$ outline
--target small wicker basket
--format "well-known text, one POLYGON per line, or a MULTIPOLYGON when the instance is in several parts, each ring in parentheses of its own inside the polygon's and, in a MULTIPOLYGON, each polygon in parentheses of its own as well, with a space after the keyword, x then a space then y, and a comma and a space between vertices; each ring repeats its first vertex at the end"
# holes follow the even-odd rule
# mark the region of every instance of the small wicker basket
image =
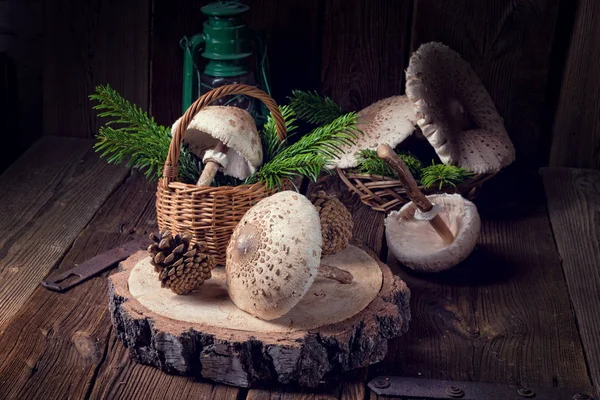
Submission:
MULTIPOLYGON (((376 211, 380 211, 386 213, 399 208, 410 201, 405 190, 400 181, 392 178, 375 175, 352 173, 348 171, 340 169, 336 169, 340 178, 348 188, 359 196, 361 201, 376 211)), ((479 174, 468 179, 455 186, 445 185, 440 188, 437 186, 429 188, 419 187, 426 195, 441 193, 458 193, 471 201, 475 198, 484 182, 494 176, 494 174, 479 174)))
POLYGON ((260 200, 273 194, 274 190, 267 189, 263 183, 249 185, 212 187, 187 184, 176 181, 178 174, 178 162, 185 131, 196 114, 202 109, 218 99, 232 95, 244 95, 258 99, 268 107, 275 121, 279 140, 287 138, 284 120, 276 103, 269 95, 253 86, 237 84, 219 87, 203 95, 192 104, 185 113, 173 135, 163 173, 163 178, 158 182, 156 204, 157 218, 159 229, 184 234, 191 234, 193 243, 203 241, 207 243, 209 253, 215 256, 218 265, 224 266, 226 249, 233 231, 244 214, 260 200))

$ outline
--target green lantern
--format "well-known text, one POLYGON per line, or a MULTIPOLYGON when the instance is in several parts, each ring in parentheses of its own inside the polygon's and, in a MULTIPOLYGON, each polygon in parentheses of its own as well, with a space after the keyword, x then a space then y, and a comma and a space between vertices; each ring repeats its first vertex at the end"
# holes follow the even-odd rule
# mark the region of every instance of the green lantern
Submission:
MULTIPOLYGON (((184 51, 183 80, 183 112, 204 93, 220 86, 236 83, 241 83, 256 86, 270 94, 270 89, 268 81, 268 73, 266 47, 263 39, 249 29, 243 20, 243 15, 249 10, 248 6, 236 1, 220 1, 203 6, 201 10, 208 18, 203 25, 203 32, 190 37, 184 37, 180 44, 184 51)), ((244 96, 230 96, 212 104, 234 106, 247 110, 258 120, 264 120, 268 111, 261 105, 257 107, 255 100, 244 96)))

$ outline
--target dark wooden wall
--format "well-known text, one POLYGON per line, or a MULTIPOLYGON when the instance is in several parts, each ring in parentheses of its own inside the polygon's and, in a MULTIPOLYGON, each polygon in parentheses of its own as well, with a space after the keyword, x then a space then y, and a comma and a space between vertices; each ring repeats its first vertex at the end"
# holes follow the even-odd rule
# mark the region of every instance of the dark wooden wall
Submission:
POLYGON ((41 55, 42 41, 42 0, 0 0, 0 7, 0 149, 0 170, 9 165, 27 148, 42 135, 42 59, 41 55))
MULTIPOLYGON (((404 72, 411 52, 420 44, 431 40, 442 41, 457 50, 473 65, 493 97, 517 148, 519 161, 532 166, 554 165, 600 168, 600 80, 596 77, 600 62, 600 29, 595 22, 600 13, 600 4, 595 0, 452 0, 246 0, 252 9, 246 19, 251 27, 270 31, 269 48, 274 95, 281 102, 293 88, 314 89, 331 96, 347 110, 357 110, 381 98, 403 92, 404 72)), ((44 52, 43 121, 46 134, 92 137, 99 125, 87 97, 97 84, 109 83, 126 97, 151 112, 161 124, 169 124, 180 115, 181 65, 180 37, 201 31, 200 8, 207 0, 44 0, 44 52)))

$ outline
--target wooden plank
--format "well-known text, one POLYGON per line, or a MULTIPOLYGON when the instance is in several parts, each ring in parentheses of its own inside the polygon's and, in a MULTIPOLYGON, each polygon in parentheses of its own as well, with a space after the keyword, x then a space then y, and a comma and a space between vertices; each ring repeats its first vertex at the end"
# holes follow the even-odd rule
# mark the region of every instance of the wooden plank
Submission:
POLYGON ((558 67, 561 71, 554 83, 560 86, 553 130, 553 137, 550 155, 550 166, 589 168, 600 168, 600 83, 595 72, 600 68, 600 29, 594 17, 600 13, 600 2, 593 0, 563 1, 564 10, 559 19, 561 26, 566 25, 563 37, 557 43, 566 47, 564 54, 556 54, 558 67))
POLYGON ((76 0, 44 0, 44 87, 43 92, 44 128, 46 134, 91 137, 96 133, 102 122, 97 119, 88 96, 93 93, 96 85, 109 84, 127 99, 146 110, 148 106, 150 14, 150 0, 131 1, 107 0, 80 1, 76 0))
MULTIPOLYGON (((84 398, 91 389, 96 375, 107 354, 111 328, 110 317, 107 307, 107 285, 105 276, 94 278, 62 294, 49 291, 38 285, 30 299, 3 330, 0 339, 0 387, 8 398, 61 398, 67 393, 74 398, 84 398)), ((144 183, 141 174, 135 174, 111 196, 82 233, 83 225, 76 229, 77 239, 60 264, 59 269, 66 269, 93 256, 128 240, 132 235, 141 234, 155 225, 155 214, 153 200, 155 187, 144 183)))
POLYGON ((404 70, 408 63, 407 55, 411 0, 350 1, 338 0, 325 0, 324 5, 325 18, 323 23, 322 64, 322 91, 331 97, 345 109, 350 111, 359 110, 380 99, 393 95, 404 93, 404 70))
POLYGON ((561 266, 544 203, 537 200, 535 193, 540 193, 539 180, 531 179, 527 184, 536 191, 529 193, 524 187, 509 185, 498 190, 524 197, 510 207, 494 202, 479 206, 482 217, 482 231, 478 246, 473 254, 462 264, 444 273, 428 275, 414 273, 400 266, 390 253, 388 263, 406 282, 411 289, 413 316, 408 334, 394 341, 387 358, 382 364, 373 369, 372 373, 436 379, 493 382, 522 385, 555 386, 588 386, 590 382, 587 373, 583 351, 561 266))
POLYGON ((422 43, 440 41, 457 51, 473 66, 488 90, 505 122, 509 134, 516 147, 518 160, 536 165, 547 157, 538 148, 542 140, 540 122, 544 105, 552 42, 558 10, 559 0, 495 0, 491 1, 463 0, 448 2, 432 0, 415 0, 414 17, 411 39, 413 51, 422 43))
POLYGON ((600 344, 597 339, 600 328, 600 311, 597 306, 600 302, 600 223, 600 171, 592 170, 557 168, 543 168, 541 172, 546 192, 549 215, 568 287, 571 300, 574 307, 592 381, 596 386, 600 386, 600 344))
MULTIPOLYGON (((128 351, 112 333, 112 325, 106 304, 107 283, 105 274, 81 284, 63 295, 38 287, 31 299, 0 335, 0 390, 10 398, 60 398, 67 393, 74 398, 168 398, 237 399, 238 390, 233 388, 216 388, 212 385, 195 382, 186 378, 167 375, 155 369, 139 365, 129 359, 128 351)), ((141 173, 135 173, 116 191, 99 211, 87 228, 82 232, 58 269, 67 268, 96 254, 129 240, 132 236, 145 235, 156 228, 155 201, 155 184, 146 182, 141 173)))
POLYGON ((44 138, 38 143, 0 177, 0 184, 5 189, 0 196, 0 278, 4 283, 0 288, 0 327, 4 325, 20 308, 43 279, 68 250, 80 231, 84 228, 107 198, 128 174, 127 168, 109 165, 94 154, 89 141, 70 139, 44 138))
MULTIPOLYGON (((252 30, 268 31, 267 49, 270 61, 271 85, 272 95, 280 102, 284 102, 293 88, 314 89, 318 86, 320 67, 319 61, 318 24, 318 0, 291 0, 283 2, 274 0, 253 0, 243 2, 251 7, 245 18, 246 22, 252 30)), ((191 36, 202 31, 202 23, 206 19, 199 9, 211 0, 154 0, 152 43, 153 47, 152 80, 152 114, 160 124, 171 125, 182 113, 181 105, 182 83, 182 65, 183 53, 178 43, 184 35, 191 36)))

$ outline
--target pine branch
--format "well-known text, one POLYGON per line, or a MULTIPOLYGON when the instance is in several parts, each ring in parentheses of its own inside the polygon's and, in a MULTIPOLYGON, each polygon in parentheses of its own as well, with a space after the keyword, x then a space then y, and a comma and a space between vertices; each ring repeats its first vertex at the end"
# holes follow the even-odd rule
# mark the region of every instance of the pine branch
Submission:
POLYGON ((299 119, 314 124, 321 125, 330 123, 344 114, 344 113, 340 106, 334 102, 331 98, 319 96, 316 92, 307 92, 298 90, 294 90, 290 99, 290 105, 292 109, 294 109, 299 119))
POLYGON ((328 164, 329 164, 342 153, 341 146, 354 144, 360 131, 356 129, 357 117, 355 113, 349 113, 338 118, 329 124, 315 129, 309 134, 303 137, 295 143, 285 148, 248 179, 248 182, 262 181, 270 188, 279 187, 284 178, 291 178, 297 176, 305 176, 315 181, 328 164))
MULTIPOLYGON (((359 172, 365 174, 377 175, 386 177, 397 178, 397 174, 391 169, 387 163, 378 156, 376 151, 367 149, 360 152, 357 157, 358 163, 356 169, 359 172)), ((421 164, 420 160, 410 153, 406 152, 399 152, 398 155, 405 163, 414 177, 418 180, 421 172, 421 164)))
POLYGON ((260 133, 263 149, 263 162, 266 163, 273 159, 275 156, 285 148, 290 137, 294 135, 297 128, 295 124, 297 120, 295 111, 288 105, 284 105, 279 107, 284 120, 287 133, 287 137, 284 141, 280 142, 277 133, 275 121, 270 113, 267 120, 260 133))
POLYGON ((439 184, 440 191, 444 185, 455 186, 467 178, 474 175, 473 173, 462 168, 450 165, 436 164, 432 160, 432 165, 422 169, 421 174, 421 183, 425 188, 429 188, 435 184, 439 184))
MULTIPOLYGON (((146 177, 150 180, 160 179, 171 141, 170 128, 160 126, 140 108, 121 97, 114 89, 107 85, 96 87, 96 93, 89 97, 99 103, 93 107, 99 111, 99 117, 112 118, 99 131, 96 136, 97 141, 94 147, 109 163, 121 163, 127 160, 127 165, 144 171, 146 177)), ((179 161, 180 179, 189 182, 194 182, 198 179, 200 172, 194 157, 188 152, 186 148, 182 148, 179 161)))

